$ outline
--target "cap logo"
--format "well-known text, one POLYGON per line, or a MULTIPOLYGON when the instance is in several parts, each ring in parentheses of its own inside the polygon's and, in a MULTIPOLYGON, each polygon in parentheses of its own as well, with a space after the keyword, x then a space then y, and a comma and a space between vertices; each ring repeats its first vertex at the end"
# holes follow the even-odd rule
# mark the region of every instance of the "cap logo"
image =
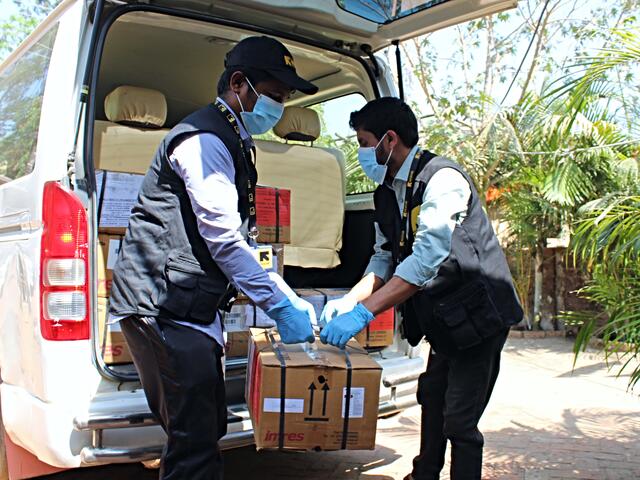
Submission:
POLYGON ((284 57, 284 61, 286 65, 290 67, 295 69, 295 66, 293 58, 291 56, 285 55, 284 57))

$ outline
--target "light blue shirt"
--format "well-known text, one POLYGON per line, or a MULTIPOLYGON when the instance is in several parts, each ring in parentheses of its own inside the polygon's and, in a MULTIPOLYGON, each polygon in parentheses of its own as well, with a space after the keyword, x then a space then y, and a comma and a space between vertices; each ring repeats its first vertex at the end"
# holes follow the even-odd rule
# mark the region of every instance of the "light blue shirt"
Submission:
MULTIPOLYGON (((238 196, 235 183, 235 171, 233 158, 221 139, 213 133, 201 133, 187 138, 176 146, 170 158, 172 168, 184 182, 197 220, 198 229, 217 265, 238 290, 242 291, 257 305, 266 311, 286 297, 256 260, 240 229, 243 224, 238 210, 238 196)), ((202 325, 179 321, 178 323, 188 326, 203 332, 215 339, 220 345, 224 345, 221 321, 215 321, 209 325, 202 325)), ((237 118, 243 142, 252 144, 251 137, 237 118)), ((219 313, 211 312, 219 319, 219 313)), ((221 103, 228 107, 225 102, 218 98, 221 103)))
MULTIPOLYGON (((468 204, 471 193, 469 184, 461 173, 451 168, 443 168, 435 173, 427 184, 420 209, 417 229, 411 255, 405 258, 394 270, 391 252, 382 249, 382 245, 388 242, 376 221, 375 226, 376 239, 373 253, 364 275, 372 273, 386 282, 394 275, 416 286, 425 287, 437 274, 439 267, 451 252, 451 238, 456 225, 462 222, 467 214, 468 204)), ((390 185, 396 196, 399 212, 402 213, 406 189, 406 184, 413 159, 419 147, 415 146, 409 153, 390 185)))

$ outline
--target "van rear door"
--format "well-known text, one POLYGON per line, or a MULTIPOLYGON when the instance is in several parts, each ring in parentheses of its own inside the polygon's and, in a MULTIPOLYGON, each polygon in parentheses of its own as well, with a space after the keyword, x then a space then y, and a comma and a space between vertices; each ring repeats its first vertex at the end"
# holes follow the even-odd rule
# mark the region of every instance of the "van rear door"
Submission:
POLYGON ((319 43, 333 46, 368 45, 375 51, 385 47, 395 40, 401 41, 436 30, 515 7, 518 0, 304 0, 200 0, 148 0, 148 4, 202 13, 259 27, 267 32, 291 32, 319 43))

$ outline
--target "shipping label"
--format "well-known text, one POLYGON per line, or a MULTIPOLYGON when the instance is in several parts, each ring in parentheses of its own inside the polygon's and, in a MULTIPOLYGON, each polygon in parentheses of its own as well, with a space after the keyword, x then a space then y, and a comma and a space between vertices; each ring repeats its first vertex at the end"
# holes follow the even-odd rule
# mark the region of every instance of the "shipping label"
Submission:
MULTIPOLYGON (((351 395, 349 407, 349 418, 362 418, 364 415, 364 405, 365 387, 351 387, 351 395)), ((342 418, 346 417, 345 416, 345 412, 347 392, 346 386, 343 390, 342 413, 342 418)))
MULTIPOLYGON (((304 409, 304 399, 289 398, 285 398, 285 413, 303 413, 304 409)), ((264 412, 273 413, 280 413, 281 399, 279 398, 264 398, 263 409, 264 412)))

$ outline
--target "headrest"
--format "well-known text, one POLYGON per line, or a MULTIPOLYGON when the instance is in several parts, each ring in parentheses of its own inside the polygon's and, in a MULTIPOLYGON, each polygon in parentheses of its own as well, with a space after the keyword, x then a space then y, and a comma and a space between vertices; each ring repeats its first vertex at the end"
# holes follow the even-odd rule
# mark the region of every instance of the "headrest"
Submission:
POLYGON ((164 94, 156 90, 124 85, 118 87, 106 96, 104 103, 105 113, 108 120, 112 122, 145 127, 155 127, 159 128, 163 126, 166 120, 167 112, 167 104, 164 94))
POLYGON ((314 141, 319 137, 321 129, 319 117, 316 111, 309 108, 295 107, 285 107, 281 120, 274 126, 273 130, 276 135, 286 140, 303 141, 314 141))

